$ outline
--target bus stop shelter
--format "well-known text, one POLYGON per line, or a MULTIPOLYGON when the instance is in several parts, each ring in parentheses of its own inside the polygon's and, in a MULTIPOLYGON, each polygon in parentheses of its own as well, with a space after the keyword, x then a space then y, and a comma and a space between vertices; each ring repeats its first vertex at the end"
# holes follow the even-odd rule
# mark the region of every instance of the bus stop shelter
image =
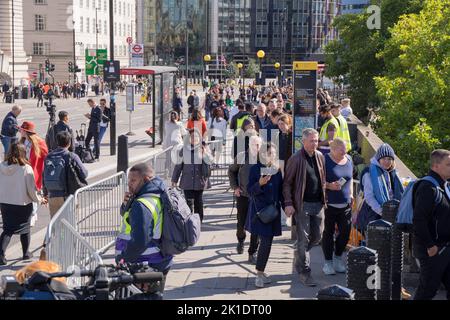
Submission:
POLYGON ((153 127, 152 144, 153 149, 158 144, 162 143, 164 135, 164 124, 169 119, 172 109, 176 83, 176 73, 178 72, 178 68, 174 67, 158 66, 145 66, 141 67, 135 67, 121 68, 121 76, 143 77, 148 79, 152 89, 152 129, 153 127))

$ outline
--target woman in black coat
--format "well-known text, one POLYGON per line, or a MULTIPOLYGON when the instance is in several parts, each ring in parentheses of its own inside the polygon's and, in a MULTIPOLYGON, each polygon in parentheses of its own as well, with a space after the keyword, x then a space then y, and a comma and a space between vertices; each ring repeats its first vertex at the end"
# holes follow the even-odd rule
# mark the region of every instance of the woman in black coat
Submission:
POLYGON ((269 277, 264 273, 270 254, 273 238, 282 235, 281 220, 281 210, 283 202, 282 188, 283 180, 281 172, 279 168, 276 164, 277 160, 277 150, 275 145, 270 143, 262 146, 260 153, 260 161, 251 168, 247 190, 250 198, 249 209, 247 217, 246 228, 251 234, 258 235, 260 239, 260 245, 258 250, 256 267, 257 273, 257 277, 254 284, 258 287, 264 287, 264 284, 270 283, 269 277), (278 213, 273 221, 269 223, 265 223, 258 217, 257 213, 270 206, 274 205, 278 213))

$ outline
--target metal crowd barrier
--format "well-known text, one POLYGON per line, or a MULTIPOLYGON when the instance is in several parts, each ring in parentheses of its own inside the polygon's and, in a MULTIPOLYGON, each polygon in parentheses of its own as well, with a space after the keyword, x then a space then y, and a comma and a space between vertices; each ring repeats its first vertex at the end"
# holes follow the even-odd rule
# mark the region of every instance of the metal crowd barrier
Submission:
MULTIPOLYGON (((85 240, 83 236, 78 233, 73 226, 75 222, 74 208, 75 198, 71 195, 52 219, 47 229, 44 244, 48 260, 56 263, 60 266, 62 271, 76 271, 82 269, 89 269, 93 270, 97 266, 103 262, 100 256, 92 246, 85 240)), ((72 286, 81 285, 86 279, 74 277, 68 279, 68 284, 72 286)))
POLYGON ((124 195, 127 190, 127 178, 126 173, 122 172, 115 175, 83 188, 79 189, 75 194, 74 208, 75 216, 75 224, 73 225, 80 234, 97 252, 101 253, 109 249, 113 244, 118 234, 121 222, 120 208, 123 202, 124 195))
POLYGON ((212 141, 208 143, 209 147, 213 154, 214 161, 211 165, 211 174, 210 181, 212 187, 216 187, 222 185, 229 185, 228 170, 229 166, 233 163, 232 154, 232 142, 230 145, 229 140, 224 146, 222 140, 217 141, 212 141))

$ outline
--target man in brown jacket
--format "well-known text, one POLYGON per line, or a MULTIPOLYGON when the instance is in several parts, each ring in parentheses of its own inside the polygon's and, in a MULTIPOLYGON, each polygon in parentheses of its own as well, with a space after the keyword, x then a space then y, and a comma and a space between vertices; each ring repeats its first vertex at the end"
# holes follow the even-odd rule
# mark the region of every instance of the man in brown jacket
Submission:
POLYGON ((306 286, 317 286, 311 275, 310 262, 310 256, 309 252, 313 246, 318 245, 322 236, 324 223, 325 193, 325 162, 323 154, 317 150, 319 139, 319 135, 317 131, 313 129, 305 129, 303 132, 303 148, 291 157, 287 163, 283 187, 283 193, 285 201, 285 210, 286 216, 290 217, 295 214, 295 218, 297 226, 297 247, 295 253, 295 266, 300 275, 300 281, 306 286))

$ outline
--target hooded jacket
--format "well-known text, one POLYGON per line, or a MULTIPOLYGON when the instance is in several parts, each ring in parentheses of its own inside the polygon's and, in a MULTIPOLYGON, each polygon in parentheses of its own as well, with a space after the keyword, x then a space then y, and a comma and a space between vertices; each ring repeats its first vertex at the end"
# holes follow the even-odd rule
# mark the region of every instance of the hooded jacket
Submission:
POLYGON ((11 112, 9 112, 3 121, 1 131, 1 135, 8 137, 16 137, 17 134, 19 130, 18 127, 18 122, 16 116, 11 112))

